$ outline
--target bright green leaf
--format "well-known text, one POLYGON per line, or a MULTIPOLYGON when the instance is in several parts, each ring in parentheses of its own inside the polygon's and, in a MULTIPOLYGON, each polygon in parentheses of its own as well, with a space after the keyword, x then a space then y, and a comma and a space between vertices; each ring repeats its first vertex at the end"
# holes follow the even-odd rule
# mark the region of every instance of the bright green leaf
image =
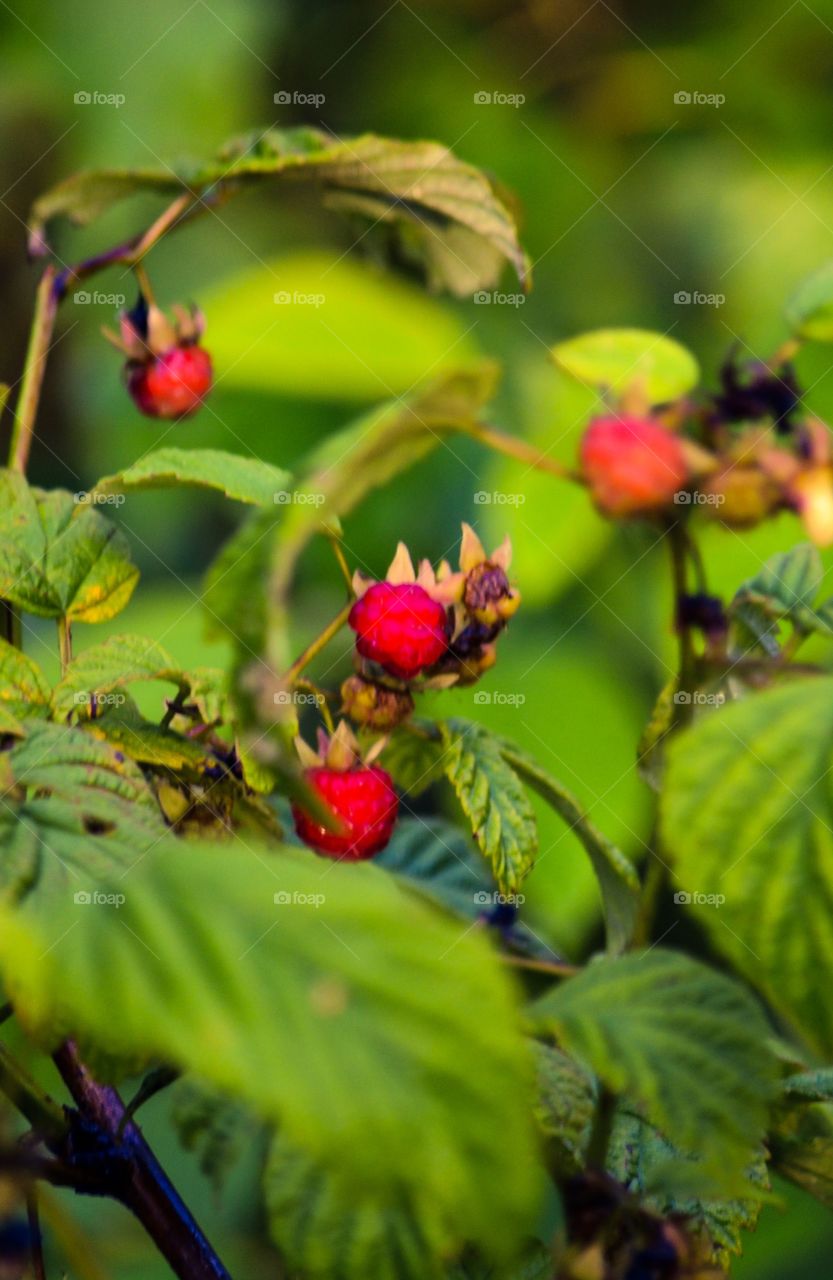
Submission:
POLYGON ((51 691, 47 682, 38 665, 20 650, 0 638, 0 709, 9 713, 15 718, 27 716, 34 717, 48 715, 51 691))
POLYGON ((553 349, 553 356, 558 366, 579 381, 599 389, 622 393, 633 384, 641 384, 652 404, 660 404, 678 399, 696 386, 700 376, 697 362, 688 350, 674 340, 658 333, 635 329, 607 329, 593 331, 557 344, 553 349))
POLYGON ((230 498, 252 505, 268 505, 281 502, 291 483, 290 473, 260 459, 213 449, 186 450, 174 447, 166 447, 147 453, 136 463, 116 475, 103 478, 94 487, 93 496, 119 494, 138 490, 190 486, 218 490, 230 498))
POLYGON ((167 680, 182 689, 189 687, 187 677, 179 670, 170 655, 153 640, 136 635, 110 636, 107 640, 83 651, 70 662, 53 695, 53 708, 56 715, 90 713, 94 701, 103 701, 109 705, 120 705, 117 692, 133 682, 152 680, 167 680))
POLYGON ((791 297, 785 309, 786 319, 794 334, 800 338, 822 342, 833 342, 833 261, 829 261, 802 283, 791 297))

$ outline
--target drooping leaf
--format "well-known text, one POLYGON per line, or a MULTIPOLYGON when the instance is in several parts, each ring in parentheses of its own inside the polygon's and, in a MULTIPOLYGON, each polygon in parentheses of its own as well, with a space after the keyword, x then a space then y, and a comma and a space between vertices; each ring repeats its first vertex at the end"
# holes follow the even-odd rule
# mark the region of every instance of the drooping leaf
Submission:
POLYGON ((537 792, 564 820, 585 848, 597 877, 604 909, 609 951, 616 953, 625 949, 632 937, 639 901, 639 879, 635 869, 625 855, 594 826, 578 802, 562 785, 538 765, 533 758, 511 743, 501 742, 502 756, 520 778, 537 792))
POLYGON ((382 1196, 395 1180, 462 1242, 473 1237, 497 1253, 511 1249, 535 1221, 538 1182, 528 1106, 530 1063, 519 1032, 512 985, 488 944, 475 930, 402 889, 395 879, 371 865, 326 865, 306 850, 253 848, 241 844, 209 845, 170 840, 147 855, 119 885, 126 899, 119 908, 78 909, 64 894, 28 902, 3 917, 0 929, 0 971, 18 1015, 35 1035, 53 1041, 70 1032, 115 1055, 140 1051, 200 1076, 248 1103, 310 1157, 340 1169, 357 1195, 382 1196), (87 998, 94 981, 97 999, 87 998))
POLYGON ((826 1053, 833 1049, 833 797, 830 778, 833 753, 833 678, 801 679, 754 695, 704 717, 670 745, 666 784, 661 804, 664 841, 681 892, 720 896, 720 907, 691 906, 718 948, 811 1043, 826 1053))
POLYGON ((701 1166, 695 1156, 682 1153, 638 1115, 621 1106, 617 1108, 608 1154, 608 1171, 638 1197, 641 1204, 661 1215, 684 1214, 688 1230, 704 1234, 710 1246, 711 1259, 715 1265, 728 1268, 732 1256, 741 1254, 743 1232, 754 1229, 759 1216, 763 1196, 769 1186, 765 1154, 762 1144, 749 1153, 748 1165, 736 1175, 736 1190, 728 1194, 721 1188, 709 1190, 709 1178, 702 1178, 701 1166))
POLYGON ((216 1191, 220 1191, 231 1169, 255 1135, 257 1124, 250 1111, 237 1099, 229 1097, 192 1077, 177 1082, 174 1087, 171 1114, 172 1124, 184 1149, 197 1155, 200 1170, 211 1182, 216 1191))
POLYGON ((7 712, 16 719, 20 717, 48 716, 51 691, 48 682, 37 664, 20 650, 0 638, 0 710, 7 712))
POLYGON ((442 766, 471 825, 475 840, 490 864, 499 886, 507 894, 515 894, 525 876, 533 866, 538 843, 537 825, 529 799, 517 774, 505 759, 500 742, 480 724, 459 719, 452 719, 439 725, 443 744, 442 766))
POLYGON ((699 368, 693 355, 678 342, 661 334, 637 329, 604 329, 590 332, 557 344, 552 352, 557 365, 579 381, 599 389, 620 392, 637 383, 654 405, 675 400, 693 389, 699 381, 699 368))
POLYGON ((785 311, 787 321, 796 336, 804 339, 825 342, 833 341, 833 261, 829 261, 800 284, 788 302, 785 311))
POLYGON ((702 1152, 704 1165, 726 1171, 746 1161, 750 1148, 761 1140, 775 1086, 775 1064, 764 1043, 769 1028, 760 1008, 738 983, 683 955, 655 947, 646 953, 601 959, 537 1001, 530 1012, 534 1022, 554 1034, 563 1048, 592 1070, 615 1092, 642 1106, 646 1118, 683 1149, 702 1152))
POLYGON ((16 900, 33 891, 49 896, 50 890, 63 901, 78 893, 89 896, 98 878, 109 869, 128 871, 166 832, 166 827, 139 768, 119 750, 78 730, 40 721, 26 721, 27 737, 4 756, 8 774, 0 784, 0 900, 16 900))
POLYGON ((112 695, 137 681, 162 680, 175 684, 182 690, 188 690, 188 680, 165 649, 154 641, 138 635, 121 635, 112 637, 83 651, 69 663, 61 680, 54 690, 52 702, 56 717, 72 713, 89 715, 96 700, 109 705, 119 705, 112 695))
POLYGON ((174 169, 104 170, 75 174, 37 199, 30 218, 30 234, 33 244, 44 244, 48 222, 64 216, 85 226, 118 201, 141 192, 175 195, 191 192, 210 201, 239 186, 275 179, 316 183, 325 200, 374 224, 392 222, 426 263, 430 280, 464 293, 496 282, 500 261, 509 261, 525 282, 529 265, 519 245, 514 217, 493 184, 480 170, 459 160, 449 149, 435 142, 402 142, 367 134, 338 141, 320 129, 303 127, 288 130, 270 129, 236 139, 225 148, 217 161, 174 169))
POLYGON ((291 485, 291 477, 288 472, 260 459, 213 449, 186 450, 174 447, 165 447, 146 454, 136 463, 115 475, 98 480, 91 496, 121 494, 138 490, 188 486, 217 490, 230 498, 252 505, 278 504, 291 485))
POLYGON ((61 490, 46 491, 30 488, 23 477, 10 471, 0 471, 0 597, 31 613, 49 617, 65 616, 76 621, 99 622, 115 616, 128 602, 138 579, 138 569, 131 563, 126 538, 95 507, 76 500, 71 493, 61 490))

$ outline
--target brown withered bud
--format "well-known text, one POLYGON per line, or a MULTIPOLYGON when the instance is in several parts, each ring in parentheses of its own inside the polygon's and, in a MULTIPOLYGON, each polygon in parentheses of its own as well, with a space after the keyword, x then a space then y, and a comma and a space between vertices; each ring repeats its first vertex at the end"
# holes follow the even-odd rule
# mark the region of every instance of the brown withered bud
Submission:
POLYGON ((372 681, 355 673, 343 682, 341 687, 342 711, 358 724, 382 732, 390 731, 412 714, 414 709, 414 699, 407 689, 398 690, 372 681))

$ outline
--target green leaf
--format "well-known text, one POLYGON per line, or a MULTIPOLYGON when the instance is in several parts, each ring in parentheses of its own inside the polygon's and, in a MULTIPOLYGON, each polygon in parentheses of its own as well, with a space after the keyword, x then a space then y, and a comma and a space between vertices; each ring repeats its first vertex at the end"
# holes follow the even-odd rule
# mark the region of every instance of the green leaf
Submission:
POLYGON ((833 1105, 822 1103, 809 1103, 804 1099, 792 1105, 778 1108, 768 1139, 773 1171, 797 1185, 829 1208, 833 1210, 833 1105))
POLYGON ((833 261, 829 261, 802 283, 788 301, 785 311, 787 321, 795 337, 822 342, 833 342, 833 261))
POLYGON ((583 1165, 592 1130, 592 1123, 597 1101, 593 1077, 569 1056, 554 1046, 535 1042, 537 1069, 537 1097, 534 1114, 547 1141, 548 1164, 560 1176, 570 1176, 579 1172, 583 1165))
POLYGON ((106 742, 136 762, 174 771, 189 770, 202 773, 208 764, 216 764, 216 758, 209 756, 198 741, 183 737, 169 729, 145 720, 129 698, 122 705, 106 705, 103 714, 99 709, 95 718, 82 721, 83 728, 94 737, 106 742))
POLYGON ((763 643, 773 635, 773 624, 788 619, 796 628, 805 633, 817 631, 833 634, 833 626, 813 606, 825 574, 819 553, 812 544, 801 544, 788 552, 776 555, 767 560, 760 572, 740 586, 730 606, 730 614, 737 614, 743 625, 749 628, 758 642, 763 643))
POLYGON ((371 490, 383 485, 429 453, 449 431, 465 431, 475 426, 480 410, 492 395, 497 371, 493 363, 483 362, 478 368, 442 374, 409 396, 385 405, 326 439, 303 463, 296 493, 279 528, 273 555, 276 570, 271 587, 279 601, 285 598, 300 555, 314 534, 353 510, 371 490))
POLYGON ((558 344, 551 351, 558 366, 577 380, 601 390, 622 392, 639 382, 653 405, 677 400, 696 386, 700 376, 698 364, 689 351, 677 342, 661 334, 637 329, 604 329, 586 333, 558 344))
POLYGON ((275 527, 283 507, 267 508, 250 513, 223 546, 208 570, 203 583, 202 600, 206 618, 206 628, 209 635, 230 635, 239 651, 251 659, 257 658, 263 648, 267 622, 267 596, 264 585, 268 580, 275 527))
POLYGON ((745 1161, 750 1150, 762 1137, 775 1084, 775 1062, 763 1045, 769 1029, 760 1008, 736 982, 685 956, 656 947, 647 953, 601 959, 539 1000, 530 1009, 533 1022, 556 1036, 562 1048, 596 1073, 609 1088, 644 1107, 645 1117, 681 1148, 701 1152, 705 1165, 725 1170, 745 1161))
POLYGON ((226 190, 268 179, 315 182, 326 201, 375 225, 389 222, 405 234, 406 245, 425 261, 430 281, 466 293, 496 281, 498 264, 505 258, 525 281, 529 266, 518 242, 514 217, 496 188, 480 170, 457 159, 449 149, 435 142, 399 142, 370 134, 339 140, 319 129, 304 127, 290 130, 269 129, 236 139, 224 149, 218 161, 184 167, 177 174, 173 169, 103 170, 76 174, 45 193, 35 202, 30 219, 30 235, 35 245, 44 243, 47 224, 61 216, 84 226, 119 201, 140 192, 176 195, 189 192, 215 199, 226 190))
POLYGON ((400 818, 389 844, 374 859, 375 864, 388 871, 405 877, 418 888, 427 892, 461 915, 476 918, 493 899, 496 886, 484 861, 461 830, 442 818, 400 818))
POLYGON ((580 841, 589 857, 598 880, 604 909, 608 948, 613 954, 623 951, 631 940, 638 910, 640 885, 636 870, 626 856, 598 830, 586 815, 578 801, 557 781, 537 764, 534 759, 511 743, 501 742, 502 756, 522 780, 536 791, 564 820, 580 841))
POLYGON ((113 636, 85 650, 70 662, 52 697, 55 716, 85 713, 89 715, 94 701, 116 706, 124 704, 115 692, 137 681, 160 680, 171 682, 183 690, 188 689, 188 679, 177 667, 174 661, 164 648, 148 638, 134 635, 113 636))
POLYGON ((403 728, 393 732, 384 748, 382 759, 386 770, 391 774, 399 790, 407 795, 416 797, 443 777, 442 744, 433 734, 435 725, 411 720, 411 728, 403 728))
POLYGON ((140 574, 129 558, 129 549, 124 535, 93 507, 75 500, 71 494, 62 490, 46 491, 30 488, 23 477, 10 471, 0 471, 0 597, 31 613, 49 617, 65 616, 74 621, 101 622, 115 616, 128 602, 140 574))
POLYGON ((662 801, 663 842, 682 892, 721 895, 720 908, 691 905, 716 946, 807 1039, 825 1053, 833 1049, 833 798, 830 769, 833 750, 833 678, 800 679, 734 703, 704 717, 669 746, 666 785, 662 801))
POLYGON ((209 318, 211 351, 216 367, 223 370, 222 385, 342 404, 349 401, 368 405, 411 390, 416 384, 444 369, 479 360, 475 339, 462 315, 453 313, 439 298, 428 297, 416 282, 401 280, 380 271, 374 264, 349 258, 340 250, 306 250, 273 258, 218 281, 214 288, 200 294, 201 307, 209 318))
POLYGON ((92 492, 92 496, 118 494, 139 490, 189 486, 218 490, 230 498, 252 505, 268 505, 280 502, 290 487, 291 477, 289 473, 262 460, 212 449, 183 450, 172 446, 146 453, 139 461, 118 474, 100 479, 92 492))
POLYGON ((515 771, 505 760, 500 743, 488 730, 476 723, 455 718, 439 725, 444 748, 442 766, 471 825, 475 840, 490 864, 499 886, 505 894, 515 894, 525 876, 533 867, 538 843, 537 823, 529 800, 515 771))
POLYGON ((18 900, 37 888, 39 896, 53 890, 67 897, 77 892, 89 894, 99 876, 113 868, 126 872, 167 832, 165 825, 139 768, 108 743, 96 741, 82 731, 39 721, 26 721, 27 737, 3 757, 9 775, 0 783, 3 793, 0 808, 0 900, 18 900))
MULTIPOLYGON (((117 883, 126 900, 118 907, 77 908, 66 892, 20 907, 0 920, 0 969, 15 1010, 34 1035, 54 1041, 70 1032, 116 1056, 140 1052, 199 1076, 250 1105, 311 1159, 324 1161, 350 1179, 354 1195, 382 1196, 396 1179, 463 1241, 472 1237, 500 1254, 528 1231, 537 1209, 538 1175, 527 1098, 531 1066, 520 1034, 513 985, 485 939, 460 921, 403 890, 395 878, 370 865, 325 865, 307 850, 193 843, 169 839, 117 883)), ((105 878, 96 887, 106 892, 114 883, 105 878)))
POLYGON ((625 1107, 618 1107, 615 1119, 608 1154, 607 1170, 637 1197, 641 1205, 661 1215, 684 1215, 689 1229, 705 1234, 711 1245, 711 1262, 728 1269, 732 1256, 742 1253, 742 1232, 755 1229, 763 1197, 769 1185, 765 1154, 761 1143, 749 1156, 749 1163, 737 1177, 735 1194, 709 1192, 709 1182, 701 1178, 701 1166, 696 1156, 683 1153, 670 1143, 655 1129, 625 1107))
POLYGON ((0 710, 7 712, 14 718, 28 716, 48 716, 51 690, 39 666, 21 651, 4 640, 0 639, 0 710))
POLYGON ((785 1097, 797 1100, 802 1099, 808 1101, 833 1102, 833 1067, 823 1067, 811 1071, 795 1074, 784 1080, 783 1089, 785 1097))

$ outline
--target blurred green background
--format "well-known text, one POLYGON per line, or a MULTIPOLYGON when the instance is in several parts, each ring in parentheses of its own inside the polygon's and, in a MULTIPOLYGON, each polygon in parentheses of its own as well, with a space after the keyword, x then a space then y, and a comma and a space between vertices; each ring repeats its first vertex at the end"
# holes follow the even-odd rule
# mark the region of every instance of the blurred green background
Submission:
MULTIPOLYGON (((492 0, 373 3, 336 0, 147 0, 135 7, 80 0, 66 6, 11 0, 0 7, 5 68, 0 87, 0 253, 4 276, 2 379, 18 379, 36 272, 25 262, 23 221, 34 195, 81 166, 155 164, 212 153, 229 135, 270 124, 319 123, 341 136, 369 130, 407 138, 437 138, 517 191, 536 287, 524 301, 506 272, 504 302, 433 298, 379 268, 367 238, 303 198, 250 193, 157 248, 148 263, 160 302, 197 300, 206 312, 218 386, 205 410, 187 424, 161 426, 139 418, 121 387, 118 357, 98 335, 133 289, 118 269, 90 282, 91 301, 64 307, 30 470, 37 482, 81 490, 163 442, 248 452, 289 467, 315 440, 381 399, 402 394, 426 375, 484 353, 501 359, 506 370, 492 419, 570 461, 593 398, 559 380, 547 357, 551 343, 586 328, 630 323, 672 334, 698 351, 709 381, 732 346, 745 356, 766 356, 785 337, 781 306, 800 278, 833 254, 833 1, 736 7, 492 0), (680 303, 675 294, 720 295, 720 305, 680 303), (120 95, 122 103, 75 101, 78 94, 120 95)), ((381 574, 400 537, 432 560, 451 552, 463 518, 494 542, 510 531, 524 607, 501 646, 500 663, 480 687, 493 701, 475 706, 473 690, 443 695, 442 712, 478 716, 520 740, 582 797, 597 823, 637 858, 647 835, 651 798, 634 769, 634 745, 673 660, 666 565, 650 531, 636 527, 614 532, 566 485, 456 441, 364 505, 344 526, 354 565, 381 574)), ((201 573, 242 513, 210 496, 133 495, 118 513, 144 575, 136 599, 110 629, 155 635, 185 664, 224 662, 224 645, 206 640, 199 598, 201 573)), ((221 1204, 165 1133, 168 1102, 163 1097, 145 1112, 148 1131, 239 1275, 274 1275, 253 1187, 258 1152, 249 1153, 221 1204)), ((155 1279, 167 1275, 125 1214, 56 1194, 52 1211, 60 1262, 73 1276, 155 1279), (83 1242, 71 1244, 79 1221, 94 1233, 103 1268, 94 1270, 83 1242)), ((576 953, 597 918, 595 891, 582 852, 551 816, 541 813, 543 855, 529 886, 529 919, 568 956, 576 953)), ((807 1198, 780 1187, 792 1213, 769 1208, 736 1271, 739 1277, 816 1277, 818 1256, 833 1244, 830 1217, 807 1198)), ((754 534, 708 530, 703 538, 714 588, 728 593, 769 554, 801 539, 796 521, 786 515, 754 534)), ((304 562, 296 620, 299 647, 342 597, 332 560, 315 549, 304 562)), ((56 247, 69 262, 146 226, 159 207, 140 199, 85 231, 62 235, 56 247)), ((833 370, 826 348, 802 353, 798 369, 813 408, 833 416, 833 370)), ((331 648, 318 674, 334 683, 349 666, 346 641, 331 648)), ((35 628, 26 645, 47 666, 54 661, 51 631, 35 628)), ((669 909, 668 929, 686 929, 669 909)))

